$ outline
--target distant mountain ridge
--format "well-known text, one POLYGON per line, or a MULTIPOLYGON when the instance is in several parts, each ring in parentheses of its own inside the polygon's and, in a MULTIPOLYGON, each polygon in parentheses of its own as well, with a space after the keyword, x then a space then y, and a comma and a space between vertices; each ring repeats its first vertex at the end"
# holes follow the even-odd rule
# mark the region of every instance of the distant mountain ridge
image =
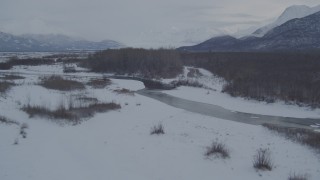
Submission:
POLYGON ((320 5, 314 7, 310 7, 305 5, 295 5, 287 8, 285 10, 277 19, 276 21, 272 23, 262 27, 256 30, 252 35, 253 36, 260 37, 264 36, 267 32, 276 27, 281 25, 290 20, 297 18, 302 18, 310 15, 320 11, 320 5))
POLYGON ((263 37, 255 37, 251 36, 245 38, 239 39, 229 36, 216 37, 194 46, 189 46, 178 48, 179 50, 186 51, 284 51, 305 50, 320 49, 320 11, 311 15, 301 18, 292 19, 285 23, 272 29, 266 33, 263 37))
POLYGON ((82 40, 63 35, 57 34, 38 35, 36 34, 28 34, 17 36, 8 33, 0 32, 0 52, 13 51, 11 52, 34 51, 63 51, 86 50, 99 50, 119 48, 124 47, 124 45, 118 42, 111 40, 106 40, 98 42, 94 42, 85 40, 82 40))

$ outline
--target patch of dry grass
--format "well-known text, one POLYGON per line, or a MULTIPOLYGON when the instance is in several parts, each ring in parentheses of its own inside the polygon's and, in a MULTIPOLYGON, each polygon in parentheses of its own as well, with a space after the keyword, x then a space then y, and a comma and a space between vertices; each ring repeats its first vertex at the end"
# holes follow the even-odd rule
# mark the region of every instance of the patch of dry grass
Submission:
POLYGON ((225 144, 217 142, 213 142, 211 146, 207 147, 207 151, 205 152, 205 156, 208 157, 213 156, 211 155, 215 155, 217 157, 228 158, 230 157, 229 151, 226 147, 225 144))
POLYGON ((308 175, 306 174, 300 174, 292 173, 294 174, 290 174, 288 178, 288 180, 308 180, 308 175))
POLYGON ((192 68, 188 68, 189 72, 187 73, 187 77, 194 78, 199 77, 204 75, 198 70, 200 69, 192 68))
POLYGON ((3 82, 0 82, 0 93, 3 94, 7 92, 11 87, 15 85, 14 83, 5 81, 1 81, 3 82))
POLYGON ((134 91, 132 91, 128 89, 123 88, 121 89, 117 89, 113 91, 117 93, 119 94, 122 94, 134 96, 134 91))
POLYGON ((161 124, 157 124, 159 125, 154 126, 151 130, 150 134, 153 135, 160 135, 165 134, 163 125, 161 124))
POLYGON ((2 123, 8 125, 13 125, 11 124, 19 125, 19 123, 15 121, 14 121, 2 116, 0 116, 0 123, 2 123))
POLYGON ((1 79, 6 80, 14 80, 25 79, 25 77, 16 75, 11 75, 13 74, 9 75, 5 75, 4 77, 1 77, 1 79))
POLYGON ((254 157, 253 162, 253 167, 258 170, 266 170, 270 171, 272 170, 272 166, 271 153, 269 149, 259 149, 254 157))
POLYGON ((75 99, 81 103, 79 104, 92 103, 98 103, 98 99, 93 97, 80 96, 75 99))
POLYGON ((46 77, 41 78, 41 81, 39 85, 40 85, 48 89, 50 89, 64 91, 81 90, 85 89, 85 87, 83 83, 76 81, 72 80, 68 80, 64 79, 60 76, 56 76, 52 75, 54 76, 46 77))
POLYGON ((180 80, 173 81, 170 83, 176 87, 181 86, 197 87, 198 88, 207 88, 202 84, 200 83, 196 80, 184 80, 180 79, 180 80))
POLYGON ((48 108, 41 106, 34 106, 28 105, 22 108, 22 110, 28 114, 30 118, 37 116, 44 117, 55 120, 67 120, 67 122, 78 123, 80 123, 82 118, 86 118, 94 116, 95 113, 100 113, 109 111, 110 110, 114 110, 119 109, 122 107, 120 105, 112 102, 110 103, 94 103, 92 104, 79 107, 70 107, 66 108, 65 106, 61 105, 55 110, 51 110, 48 108))
POLYGON ((291 128, 285 127, 269 124, 264 124, 263 126, 267 128, 267 129, 271 131, 276 132, 288 139, 289 139, 293 141, 298 142, 304 145, 307 145, 320 151, 320 133, 311 130, 299 128, 291 128))
POLYGON ((90 79, 90 81, 86 84, 94 88, 99 89, 105 88, 107 86, 111 84, 111 80, 107 78, 101 78, 97 79, 90 79))

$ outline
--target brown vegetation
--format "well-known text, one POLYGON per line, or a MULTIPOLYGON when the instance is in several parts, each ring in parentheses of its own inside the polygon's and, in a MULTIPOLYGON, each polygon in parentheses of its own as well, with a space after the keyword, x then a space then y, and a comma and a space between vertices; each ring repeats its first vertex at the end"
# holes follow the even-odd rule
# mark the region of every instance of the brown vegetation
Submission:
POLYGON ((171 84, 176 87, 181 86, 197 87, 198 88, 207 88, 202 84, 197 81, 198 80, 192 80, 188 79, 186 80, 180 80, 172 81, 171 84))
POLYGON ((53 119, 61 119, 76 120, 77 118, 77 116, 76 116, 67 110, 64 106, 60 106, 59 108, 55 110, 51 110, 45 107, 41 106, 33 106, 29 105, 22 108, 22 110, 28 114, 30 118, 37 116, 43 117, 47 117, 53 119))
POLYGON ((52 89, 56 90, 65 91, 80 90, 85 89, 85 87, 83 83, 76 81, 72 80, 68 80, 64 79, 60 76, 53 76, 55 75, 48 77, 42 77, 41 80, 40 85, 48 89, 52 89))
POLYGON ((290 177, 289 175, 288 180, 308 180, 308 175, 306 174, 300 174, 292 173, 294 174, 290 174, 290 177))
POLYGON ((28 114, 31 118, 36 116, 50 118, 48 119, 59 120, 67 120, 67 122, 71 122, 76 124, 80 122, 82 118, 86 118, 94 116, 95 113, 108 112, 106 111, 120 109, 121 107, 120 105, 112 102, 110 103, 92 103, 92 104, 79 107, 65 107, 64 105, 60 105, 56 110, 51 110, 48 108, 41 106, 34 106, 28 105, 22 108, 22 110, 28 114))
POLYGON ((272 166, 271 153, 269 149, 259 149, 258 151, 257 149, 257 153, 254 157, 253 162, 253 167, 258 170, 266 170, 270 171, 272 170, 272 166))
POLYGON ((6 62, 1 62, 0 65, 0 70, 8 70, 12 68, 13 66, 10 64, 6 62))
POLYGON ((122 94, 134 96, 134 91, 132 91, 128 89, 123 88, 121 89, 117 89, 113 91, 117 93, 119 94, 122 94))
POLYGON ((188 68, 189 72, 187 73, 187 77, 192 78, 194 78, 199 77, 204 75, 198 70, 200 69, 192 68, 188 68))
POLYGON ((2 63, 0 63, 0 70, 6 70, 10 69, 14 66, 22 65, 29 66, 47 65, 50 65, 55 63, 56 62, 52 59, 44 58, 33 58, 19 59, 14 57, 9 60, 9 61, 2 63))
POLYGON ((303 129, 299 128, 291 128, 285 127, 269 124, 264 124, 263 126, 270 130, 278 133, 289 139, 302 144, 307 145, 318 150, 320 150, 320 133, 312 130, 303 129))
POLYGON ((217 142, 213 142, 211 146, 207 147, 207 151, 205 152, 205 156, 208 157, 213 156, 211 155, 215 155, 217 157, 228 158, 230 157, 229 152, 230 151, 226 148, 225 144, 217 142))
POLYGON ((0 91, 1 95, 7 92, 11 87, 15 85, 16 84, 9 82, 5 81, 1 81, 3 82, 0 82, 0 91))
POLYGON ((226 86, 223 88, 223 92, 228 93, 233 96, 240 96, 268 102, 273 102, 278 99, 283 100, 289 103, 294 103, 300 105, 307 105, 313 107, 320 107, 320 76, 319 72, 320 66, 320 54, 286 53, 255 53, 184 53, 181 55, 183 60, 186 65, 204 68, 219 76, 224 78, 227 82, 226 86))
POLYGON ((26 128, 27 130, 29 128, 28 124, 24 123, 20 126, 20 135, 24 138, 28 137, 27 136, 26 128))
POLYGON ((18 125, 19 125, 19 123, 15 121, 14 121, 2 116, 0 116, 0 123, 3 123, 9 125, 13 124, 18 125))
POLYGON ((11 81, 9 80, 14 80, 25 79, 25 77, 16 75, 5 75, 5 76, 0 78, 1 79, 11 81))
POLYGON ((80 104, 91 103, 97 103, 98 101, 98 99, 96 98, 83 96, 79 96, 76 98, 77 102, 78 100, 80 104))
POLYGON ((158 125, 153 127, 151 130, 150 134, 153 135, 160 135, 165 134, 163 125, 162 124, 158 124, 158 125))
POLYGON ((180 59, 180 55, 177 51, 173 50, 164 49, 152 50, 141 49, 125 48, 127 49, 107 50, 98 52, 90 56, 82 65, 90 69, 95 72, 106 72, 119 74, 138 75, 142 77, 149 78, 170 78, 175 77, 182 72, 183 68, 182 63, 180 59))
POLYGON ((111 84, 111 80, 107 78, 97 78, 93 79, 89 79, 91 80, 86 84, 94 88, 100 89, 104 88, 109 85, 111 84))

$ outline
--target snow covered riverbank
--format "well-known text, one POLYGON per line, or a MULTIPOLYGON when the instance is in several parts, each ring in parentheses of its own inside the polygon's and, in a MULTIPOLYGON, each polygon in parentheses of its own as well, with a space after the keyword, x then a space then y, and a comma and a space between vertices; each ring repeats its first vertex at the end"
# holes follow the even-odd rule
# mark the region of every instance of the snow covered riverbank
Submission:
MULTIPOLYGON (((162 91, 165 93, 174 96, 198 102, 201 102, 220 106, 227 109, 235 111, 242 112, 257 114, 277 116, 287 117, 306 118, 320 118, 320 109, 311 109, 307 107, 300 107, 296 105, 288 105, 281 101, 273 103, 260 102, 255 100, 250 100, 239 97, 231 97, 230 95, 221 92, 223 86, 225 82, 219 78, 216 77, 212 74, 206 70, 200 69, 201 76, 190 78, 187 77, 188 72, 188 68, 185 68, 185 72, 182 79, 186 79, 190 81, 196 81, 206 86, 209 89, 181 86, 174 90, 166 91, 162 91)), ((174 80, 164 80, 168 82, 174 80)))
MULTIPOLYGON (((125 179, 154 180, 182 179, 186 180, 203 179, 223 179, 227 180, 240 179, 254 180, 258 179, 265 180, 280 180, 287 179, 290 173, 307 174, 310 180, 318 180, 320 176, 320 156, 312 149, 290 141, 260 126, 244 124, 201 115, 174 108, 152 99, 139 95, 119 94, 113 90, 125 88, 133 91, 144 88, 143 83, 136 81, 111 79, 112 84, 102 89, 96 89, 87 85, 85 89, 67 92, 47 89, 38 85, 40 75, 23 75, 25 79, 14 80, 17 85, 12 87, 7 93, 0 98, 0 115, 19 123, 21 125, 0 123, 0 180, 13 180, 22 179, 39 180, 74 179, 81 180, 94 179, 98 180, 107 179, 121 180, 125 179), (44 117, 30 117, 19 109, 26 103, 54 108, 63 102, 68 103, 69 97, 94 97, 100 102, 115 102, 121 105, 122 109, 95 114, 92 118, 86 118, 82 123, 75 126, 69 125, 62 126, 44 117), (266 148, 270 150, 273 164, 273 171, 256 171, 253 167, 253 157, 259 148, 266 148), (230 158, 225 159, 215 158, 208 158, 204 156, 206 149, 214 141, 223 142, 230 152, 230 158), (150 135, 151 127, 162 123, 165 135, 150 135), (28 126, 25 139, 20 133, 21 126, 25 122, 28 126)), ((177 90, 168 92, 183 94, 184 90, 190 96, 196 92, 203 92, 205 98, 207 90, 188 88, 182 87, 177 90)), ((86 84, 93 77, 88 76, 68 77, 86 84)))

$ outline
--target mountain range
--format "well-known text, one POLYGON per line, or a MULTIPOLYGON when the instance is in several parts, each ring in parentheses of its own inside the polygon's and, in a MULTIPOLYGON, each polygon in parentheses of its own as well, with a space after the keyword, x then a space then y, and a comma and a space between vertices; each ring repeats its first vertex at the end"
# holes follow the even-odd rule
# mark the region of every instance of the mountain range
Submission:
MULTIPOLYGON (((303 5, 296 5, 287 8, 273 23, 263 26, 252 33, 244 37, 236 38, 228 35, 226 36, 215 37, 194 46, 186 46, 178 48, 179 50, 188 51, 276 51, 311 50, 320 48, 320 5, 314 7, 310 7, 303 5)), ((48 34, 44 35, 36 34, 14 35, 8 33, 0 32, 0 52, 21 52, 44 51, 64 51, 87 50, 98 50, 119 48, 126 47, 122 44, 112 40, 106 40, 98 42, 89 41, 58 34, 48 34)), ((178 29, 174 29, 174 33, 166 35, 157 31, 152 42, 160 41, 164 43, 173 41, 178 39, 188 45, 193 44, 196 42, 192 37, 199 36, 206 33, 209 29, 204 32, 200 30, 184 32, 178 29)), ((147 36, 143 35, 142 38, 147 36)))
MULTIPOLYGON (((258 31, 262 33, 262 29, 258 29, 253 35, 244 37, 238 39, 231 36, 227 36, 215 37, 208 40, 197 45, 193 46, 187 46, 178 48, 179 50, 186 51, 284 51, 307 50, 312 50, 320 48, 320 11, 304 17, 300 18, 289 18, 289 14, 293 14, 287 12, 292 12, 291 10, 299 12, 305 12, 304 10, 298 11, 296 7, 287 9, 279 18, 273 25, 267 27, 271 27, 278 22, 285 21, 282 19, 290 19, 282 24, 274 27, 267 31, 264 35, 260 37, 256 35, 258 31)), ((304 13, 292 13, 295 15, 304 13)), ((315 7, 310 10, 314 11, 315 7)), ((300 6, 303 9, 306 7, 300 6)))
POLYGON ((302 18, 320 11, 320 5, 314 7, 310 7, 305 5, 296 5, 286 8, 285 10, 278 18, 277 20, 272 23, 262 27, 256 30, 252 35, 257 37, 261 37, 265 35, 267 32, 276 27, 281 25, 290 20, 297 18, 302 18))
POLYGON ((94 42, 75 38, 63 35, 57 34, 37 35, 39 34, 28 34, 16 36, 8 33, 0 32, 0 52, 28 52, 37 51, 42 52, 46 51, 50 52, 51 51, 64 51, 87 50, 101 50, 113 48, 120 48, 125 46, 118 42, 111 40, 106 40, 98 42, 94 42))

